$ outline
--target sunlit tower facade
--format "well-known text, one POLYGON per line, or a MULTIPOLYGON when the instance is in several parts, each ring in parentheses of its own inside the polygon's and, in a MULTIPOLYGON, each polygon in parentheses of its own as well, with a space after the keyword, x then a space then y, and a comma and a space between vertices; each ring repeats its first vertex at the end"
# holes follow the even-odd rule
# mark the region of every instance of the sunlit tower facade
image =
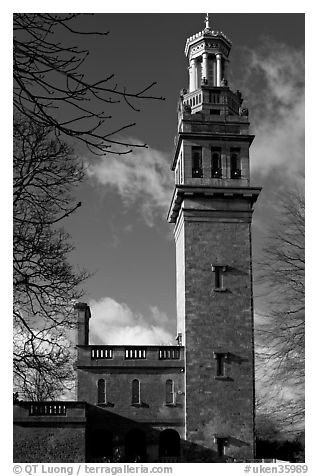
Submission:
POLYGON ((242 106, 243 100, 240 91, 233 92, 229 87, 227 75, 231 42, 222 32, 213 30, 207 14, 204 30, 186 39, 185 53, 189 64, 189 87, 181 91, 178 112, 178 133, 172 167, 175 174, 175 186, 168 217, 169 221, 175 224, 178 340, 185 346, 185 438, 189 449, 188 460, 195 461, 209 460, 214 453, 216 458, 227 456, 240 459, 254 457, 254 359, 251 227, 253 207, 261 188, 250 186, 250 165, 249 150, 254 137, 249 131, 248 110, 242 106))

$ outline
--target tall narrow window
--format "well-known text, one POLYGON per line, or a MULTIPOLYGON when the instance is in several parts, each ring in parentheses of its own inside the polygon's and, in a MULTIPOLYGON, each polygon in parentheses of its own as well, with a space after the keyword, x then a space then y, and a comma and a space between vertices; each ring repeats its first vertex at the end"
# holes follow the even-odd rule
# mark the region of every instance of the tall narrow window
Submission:
POLYGON ((238 148, 231 148, 230 151, 230 159, 231 173, 231 177, 232 179, 236 179, 241 178, 241 172, 240 153, 240 149, 238 148))
POLYGON ((106 403, 106 383, 104 379, 99 379, 97 385, 97 403, 100 404, 106 403))
POLYGON ((224 286, 224 272, 226 271, 227 267, 228 266, 222 265, 212 265, 211 267, 214 274, 214 288, 213 286, 214 291, 226 291, 226 289, 224 286))
POLYGON ((225 366, 225 362, 228 361, 228 353, 219 352, 215 352, 214 355, 214 357, 216 361, 216 377, 226 377, 225 366))
POLYGON ((172 380, 170 379, 169 378, 166 382, 166 404, 168 405, 172 405, 175 403, 174 400, 174 384, 172 380))
POLYGON ((214 178, 221 178, 222 176, 221 156, 221 148, 217 148, 215 147, 211 149, 211 177, 214 178))
POLYGON ((135 405, 136 405, 140 404, 140 383, 138 379, 134 379, 132 382, 132 404, 135 405))
POLYGON ((197 146, 193 146, 192 149, 192 177, 201 177, 203 176, 202 167, 202 147, 197 146))
POLYGON ((224 355, 222 354, 217 354, 216 363, 217 363, 216 376, 224 376, 224 355))

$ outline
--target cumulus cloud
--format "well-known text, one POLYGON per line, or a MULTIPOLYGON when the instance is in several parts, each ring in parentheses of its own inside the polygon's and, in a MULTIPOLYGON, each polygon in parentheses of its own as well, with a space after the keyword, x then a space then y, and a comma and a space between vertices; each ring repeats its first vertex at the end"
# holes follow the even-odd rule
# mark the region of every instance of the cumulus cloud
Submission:
POLYGON ((166 314, 162 312, 156 307, 150 307, 148 316, 146 317, 141 314, 133 312, 126 303, 120 303, 109 297, 104 297, 98 300, 94 300, 90 302, 91 311, 92 317, 90 323, 90 344, 120 345, 161 345, 165 344, 168 345, 174 343, 174 336, 173 331, 174 327, 174 323, 166 314))
MULTIPOLYGON (((166 214, 171 199, 173 183, 173 175, 170 171, 169 166, 169 159, 167 155, 161 152, 151 148, 146 149, 142 148, 136 148, 130 154, 117 157, 102 157, 98 160, 94 159, 94 162, 88 165, 87 171, 88 175, 99 184, 111 187, 117 191, 126 205, 137 202, 148 225, 153 226, 153 217, 158 214, 162 216, 166 214)), ((130 142, 138 143, 138 141, 129 138, 130 142)))
POLYGON ((275 43, 265 39, 261 46, 252 51, 243 50, 246 63, 244 81, 242 88, 246 97, 251 114, 251 123, 253 131, 256 135, 251 151, 251 164, 252 170, 267 175, 280 169, 284 169, 285 174, 291 176, 304 170, 304 112, 305 108, 304 85, 304 52, 280 43, 275 43))

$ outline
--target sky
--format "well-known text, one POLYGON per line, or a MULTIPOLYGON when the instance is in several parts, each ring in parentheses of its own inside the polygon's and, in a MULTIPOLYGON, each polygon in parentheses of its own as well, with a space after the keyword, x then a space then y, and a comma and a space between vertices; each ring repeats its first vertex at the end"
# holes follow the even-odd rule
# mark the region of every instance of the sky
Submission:
MULTIPOLYGON (((167 222, 166 217, 173 190, 173 174, 170 168, 177 128, 176 108, 180 90, 188 85, 187 61, 184 54, 186 38, 204 29, 204 13, 152 14, 99 14, 77 23, 77 29, 109 30, 107 37, 85 37, 85 45, 90 51, 90 55, 82 70, 93 80, 114 73, 117 84, 135 92, 156 81, 156 86, 151 89, 152 95, 165 97, 165 101, 148 99, 134 104, 140 108, 140 112, 134 112, 126 104, 115 104, 111 112, 114 118, 109 128, 135 121, 136 125, 122 133, 118 138, 138 143, 148 143, 148 148, 136 148, 130 155, 118 156, 93 157, 86 149, 77 147, 77 152, 87 167, 87 179, 76 191, 76 198, 82 202, 82 207, 64 223, 65 229, 71 234, 75 249, 70 258, 72 263, 91 272, 93 276, 84 284, 85 294, 81 300, 91 305, 90 343, 121 344, 153 344, 174 343, 176 332, 175 250, 172 225, 167 222)), ((253 255, 259 256, 265 239, 266 231, 271 225, 278 193, 295 182, 301 182, 304 171, 304 14, 216 14, 210 13, 212 28, 223 31, 233 44, 230 56, 229 87, 235 91, 239 88, 250 113, 251 131, 256 136, 250 150, 251 172, 251 185, 264 187, 255 209, 253 223, 253 255)), ((262 313, 262 303, 255 298, 256 313, 262 313)))

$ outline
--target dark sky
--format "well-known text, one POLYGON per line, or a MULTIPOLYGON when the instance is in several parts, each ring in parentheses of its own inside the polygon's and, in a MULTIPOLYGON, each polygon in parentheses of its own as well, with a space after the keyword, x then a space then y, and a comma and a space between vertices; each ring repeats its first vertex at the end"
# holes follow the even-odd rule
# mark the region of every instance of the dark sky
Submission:
MULTIPOLYGON (((152 94, 166 97, 165 101, 149 100, 134 104, 142 109, 136 113, 124 104, 112 106, 111 111, 114 117, 111 128, 134 121, 138 123, 122 137, 148 143, 150 149, 114 160, 107 157, 103 160, 92 158, 86 150, 78 148, 78 153, 90 167, 89 178, 76 193, 84 205, 66 224, 76 247, 71 259, 74 263, 95 273, 87 282, 85 300, 90 303, 95 314, 95 334, 105 332, 105 336, 98 336, 102 342, 113 343, 114 336, 127 336, 128 342, 143 334, 150 343, 155 343, 174 333, 175 313, 175 254, 172 234, 173 228, 165 219, 172 190, 172 173, 169 168, 176 131, 176 110, 179 90, 188 86, 187 60, 183 54, 186 38, 204 29, 204 14, 100 14, 78 21, 77 30, 109 30, 107 38, 84 36, 80 43, 91 51, 83 70, 90 79, 100 79, 114 72, 118 86, 136 92, 156 80, 152 94)), ((258 254, 262 247, 265 226, 270 225, 275 203, 274 194, 302 174, 304 155, 303 146, 304 14, 245 14, 210 14, 212 28, 222 30, 232 41, 229 85, 233 90, 240 89, 249 108, 252 128, 257 137, 251 149, 252 183, 264 187, 254 215, 254 253, 258 254)))

